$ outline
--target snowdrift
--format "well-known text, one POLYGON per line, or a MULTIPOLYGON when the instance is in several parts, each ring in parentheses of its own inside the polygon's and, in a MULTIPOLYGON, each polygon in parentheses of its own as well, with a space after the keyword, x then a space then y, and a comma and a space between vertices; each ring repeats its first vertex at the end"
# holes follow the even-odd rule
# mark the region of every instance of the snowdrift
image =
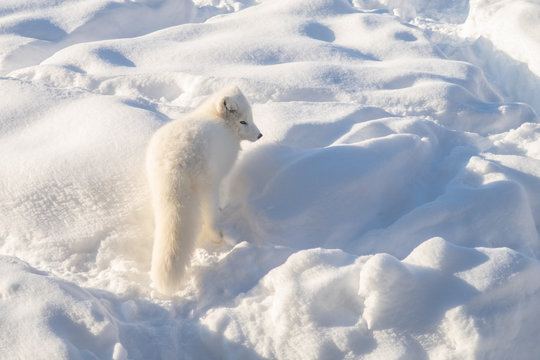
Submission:
POLYGON ((540 7, 535 1, 373 1, 369 0, 177 1, 172 0, 65 2, 24 0, 0 3, 0 230, 0 326, 1 359, 534 359, 540 348, 535 336, 539 329, 540 263, 540 136, 538 91, 540 86, 538 22, 540 7), (222 219, 226 239, 222 245, 203 243, 193 258, 188 283, 171 300, 155 297, 149 279, 153 227, 144 169, 144 153, 149 138, 159 126, 190 110, 216 89, 235 82, 253 103, 254 118, 265 137, 255 144, 243 144, 244 149, 223 190, 222 219))

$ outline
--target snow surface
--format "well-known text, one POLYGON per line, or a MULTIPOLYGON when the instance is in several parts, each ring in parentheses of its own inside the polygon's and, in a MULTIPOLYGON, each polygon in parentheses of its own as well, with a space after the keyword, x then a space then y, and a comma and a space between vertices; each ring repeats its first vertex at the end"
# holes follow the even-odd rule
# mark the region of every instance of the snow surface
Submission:
POLYGON ((0 229, 0 359, 536 359, 540 351, 537 335, 540 328, 540 123, 540 3, 532 0, 293 0, 185 0, 95 1, 5 0, 0 3, 0 229), (189 280, 172 300, 154 296, 149 279, 152 221, 144 171, 144 151, 150 136, 162 124, 189 111, 210 93, 233 82, 239 86, 253 103, 254 116, 265 137, 255 144, 247 144, 225 187, 222 216, 226 238, 222 245, 202 244, 193 258, 189 280))

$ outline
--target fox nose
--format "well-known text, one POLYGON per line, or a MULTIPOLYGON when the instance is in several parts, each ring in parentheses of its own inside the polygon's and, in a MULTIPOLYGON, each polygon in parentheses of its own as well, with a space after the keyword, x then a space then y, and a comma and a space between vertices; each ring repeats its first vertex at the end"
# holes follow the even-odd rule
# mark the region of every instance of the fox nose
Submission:
POLYGON ((262 135, 264 134, 260 133, 257 138, 258 139, 262 138, 264 136, 262 135))

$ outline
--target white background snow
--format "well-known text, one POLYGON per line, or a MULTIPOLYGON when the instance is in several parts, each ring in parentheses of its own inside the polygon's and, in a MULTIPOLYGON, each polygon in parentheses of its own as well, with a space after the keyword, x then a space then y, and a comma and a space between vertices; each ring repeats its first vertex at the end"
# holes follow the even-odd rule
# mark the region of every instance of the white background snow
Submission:
POLYGON ((540 355, 540 238, 540 2, 533 0, 242 0, 117 0, 2 0, 0 4, 0 359, 535 359, 540 355), (152 223, 144 172, 144 151, 150 136, 162 124, 185 113, 217 89, 236 83, 252 102, 255 119, 265 138, 245 147, 224 191, 222 220, 227 240, 219 246, 204 242, 194 256, 187 284, 172 300, 154 296, 149 281, 152 223))

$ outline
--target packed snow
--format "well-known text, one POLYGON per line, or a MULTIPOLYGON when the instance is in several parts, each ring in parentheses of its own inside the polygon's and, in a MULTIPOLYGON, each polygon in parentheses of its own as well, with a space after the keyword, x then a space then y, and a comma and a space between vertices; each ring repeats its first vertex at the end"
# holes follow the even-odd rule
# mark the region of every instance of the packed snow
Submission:
POLYGON ((536 359, 540 353, 540 238, 540 4, 534 0, 132 0, 61 1, 5 0, 0 3, 0 329, 0 359, 536 359), (184 287, 170 299, 154 292, 149 278, 153 223, 144 168, 145 149, 151 135, 163 124, 190 111, 207 96, 230 84, 237 84, 252 103, 255 121, 265 136, 256 143, 246 143, 222 190, 221 217, 225 238, 222 244, 202 243, 196 251, 184 287))

